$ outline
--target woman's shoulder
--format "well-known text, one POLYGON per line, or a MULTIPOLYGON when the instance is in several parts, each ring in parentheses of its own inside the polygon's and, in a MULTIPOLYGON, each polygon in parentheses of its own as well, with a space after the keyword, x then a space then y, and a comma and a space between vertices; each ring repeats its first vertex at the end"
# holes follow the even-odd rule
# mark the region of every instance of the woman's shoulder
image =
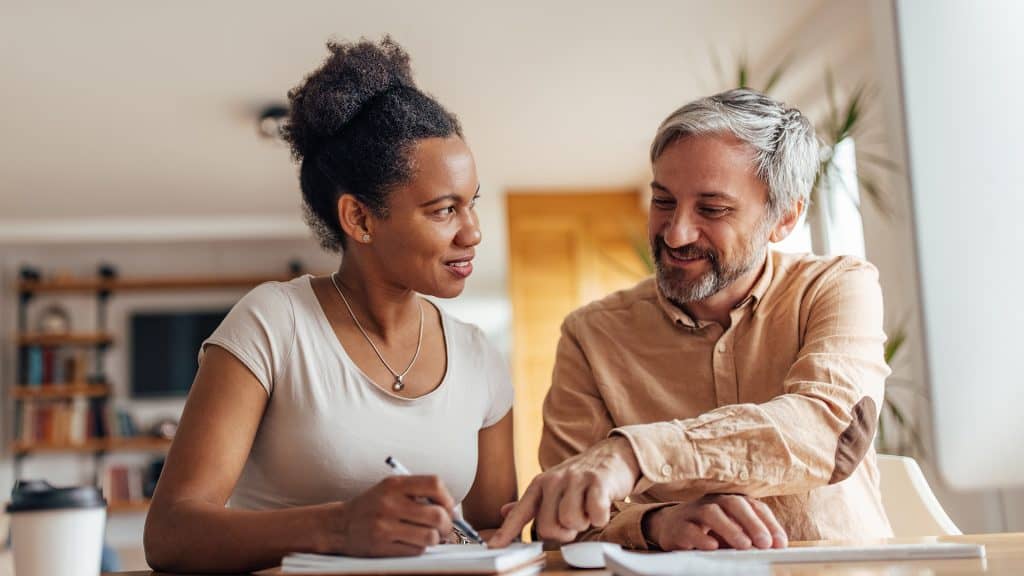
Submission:
POLYGON ((294 298, 305 290, 309 289, 311 279, 311 275, 305 274, 286 281, 266 281, 256 286, 249 291, 246 296, 261 299, 279 300, 286 298, 290 299, 294 298))
POLYGON ((215 344, 229 351, 247 366, 270 394, 289 358, 296 339, 296 319, 294 299, 301 293, 303 283, 308 284, 308 277, 300 277, 286 282, 266 282, 253 288, 235 304, 222 322, 203 344, 203 350, 209 344, 215 344))
POLYGON ((301 276, 288 281, 267 281, 253 288, 236 302, 220 327, 224 332, 242 333, 258 329, 281 335, 293 335, 297 321, 297 311, 303 309, 304 292, 309 290, 309 276, 301 276))
POLYGON ((509 410, 513 402, 514 394, 509 371, 504 357, 479 326, 473 323, 462 320, 447 312, 438 305, 445 327, 448 340, 449 358, 457 365, 463 367, 456 370, 466 390, 477 391, 469 397, 479 398, 482 411, 481 427, 488 427, 499 421, 509 410))
POLYGON ((275 310, 286 311, 290 314, 294 312, 295 305, 302 300, 304 292, 309 290, 310 278, 307 274, 288 281, 268 281, 255 286, 240 299, 235 306, 239 308, 263 310, 275 310))
POLYGON ((498 371, 507 372, 506 360, 493 340, 481 327, 474 323, 456 316, 439 305, 435 304, 441 315, 447 344, 447 349, 450 357, 460 365, 470 367, 471 371, 483 371, 487 372, 498 371))
POLYGON ((440 304, 432 303, 439 312, 446 337, 453 344, 457 344, 460 350, 471 350, 475 352, 483 352, 491 349, 491 345, 484 331, 476 324, 463 320, 447 311, 440 304))

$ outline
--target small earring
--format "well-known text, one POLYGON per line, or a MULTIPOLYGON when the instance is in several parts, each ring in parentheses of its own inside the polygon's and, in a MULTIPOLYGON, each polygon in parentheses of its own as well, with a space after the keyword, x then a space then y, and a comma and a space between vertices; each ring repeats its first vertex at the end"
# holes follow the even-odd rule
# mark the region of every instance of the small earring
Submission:
POLYGON ((369 233, 364 232, 362 235, 361 240, 365 243, 370 241, 371 237, 369 233))

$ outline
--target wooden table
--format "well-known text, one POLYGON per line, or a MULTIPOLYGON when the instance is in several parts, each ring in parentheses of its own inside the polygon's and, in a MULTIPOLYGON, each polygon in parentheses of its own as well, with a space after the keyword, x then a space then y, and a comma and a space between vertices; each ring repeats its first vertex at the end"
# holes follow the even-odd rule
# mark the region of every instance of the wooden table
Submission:
MULTIPOLYGON (((952 536, 855 542, 809 542, 793 543, 793 546, 833 545, 851 544, 862 545, 887 543, 962 542, 986 545, 987 559, 932 560, 887 562, 782 564, 773 565, 773 574, 781 576, 804 575, 891 576, 895 574, 902 576, 918 575, 936 576, 973 574, 1024 575, 1024 533, 952 536)), ((604 576, 612 574, 604 570, 575 570, 566 565, 559 552, 547 552, 547 564, 542 573, 554 576, 567 576, 571 575, 604 576)), ((105 576, 161 576, 162 573, 146 571, 105 573, 105 576)), ((278 568, 256 574, 280 574, 278 568)))

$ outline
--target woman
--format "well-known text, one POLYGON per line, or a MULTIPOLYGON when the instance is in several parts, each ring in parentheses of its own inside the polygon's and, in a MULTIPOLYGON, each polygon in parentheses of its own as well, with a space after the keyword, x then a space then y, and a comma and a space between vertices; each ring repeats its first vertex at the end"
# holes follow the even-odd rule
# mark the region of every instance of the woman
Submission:
POLYGON ((500 506, 516 498, 512 443, 511 385, 502 361, 477 327, 453 319, 417 294, 451 298, 462 293, 480 237, 474 206, 480 190, 473 159, 456 118, 413 84, 408 55, 387 37, 380 43, 327 44, 331 53, 323 65, 289 93, 292 114, 285 135, 298 162, 306 217, 325 248, 345 252, 337 274, 261 285, 244 297, 202 347, 201 363, 147 518, 144 541, 149 565, 163 571, 248 571, 274 565, 289 552, 313 552, 368 556, 411 555, 452 537, 452 515, 460 513, 479 530, 500 526, 500 506), (390 477, 384 460, 391 455, 420 476, 390 477))

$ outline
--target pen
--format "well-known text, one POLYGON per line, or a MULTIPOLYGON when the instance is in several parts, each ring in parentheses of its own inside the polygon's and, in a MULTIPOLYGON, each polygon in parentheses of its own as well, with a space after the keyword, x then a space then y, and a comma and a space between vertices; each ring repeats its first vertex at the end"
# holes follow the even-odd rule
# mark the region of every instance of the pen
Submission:
MULTIPOLYGON (((452 523, 457 529, 474 542, 482 544, 484 542, 476 530, 463 519, 459 517, 452 517, 452 523)), ((392 456, 386 457, 386 463, 396 475, 410 476, 411 472, 392 456)))

